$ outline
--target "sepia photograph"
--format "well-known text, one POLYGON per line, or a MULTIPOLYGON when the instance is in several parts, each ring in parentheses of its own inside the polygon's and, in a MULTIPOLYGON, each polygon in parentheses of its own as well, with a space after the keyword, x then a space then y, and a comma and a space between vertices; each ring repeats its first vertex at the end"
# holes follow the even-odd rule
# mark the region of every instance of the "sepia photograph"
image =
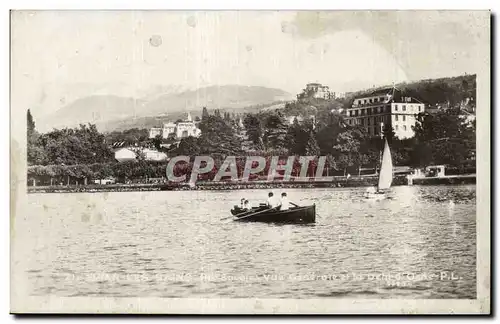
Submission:
POLYGON ((11 313, 234 314, 490 314, 490 97, 490 47, 491 11, 466 10, 249 11, 87 10, 12 10, 10 14, 11 164, 10 269, 11 313))

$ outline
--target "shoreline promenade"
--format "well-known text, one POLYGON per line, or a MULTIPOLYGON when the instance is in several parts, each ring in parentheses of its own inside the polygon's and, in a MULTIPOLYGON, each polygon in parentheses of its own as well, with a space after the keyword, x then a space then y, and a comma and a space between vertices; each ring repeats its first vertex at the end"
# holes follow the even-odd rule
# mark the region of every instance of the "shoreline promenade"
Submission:
MULTIPOLYGON (((245 190, 286 188, 290 189, 295 188, 305 189, 310 188, 338 188, 361 187, 376 186, 378 177, 373 176, 367 176, 363 177, 352 177, 348 179, 344 178, 326 182, 322 181, 260 181, 238 182, 222 181, 218 182, 208 181, 199 181, 193 187, 186 183, 174 183, 170 184, 160 183, 146 184, 148 183, 126 184, 89 185, 51 186, 28 186, 27 193, 46 193, 109 192, 151 191, 174 191, 197 190, 245 190)), ((462 175, 438 177, 412 178, 413 185, 451 185, 476 184, 476 174, 470 174, 468 175, 462 175)), ((408 185, 408 178, 405 176, 396 176, 393 181, 393 186, 408 185)))

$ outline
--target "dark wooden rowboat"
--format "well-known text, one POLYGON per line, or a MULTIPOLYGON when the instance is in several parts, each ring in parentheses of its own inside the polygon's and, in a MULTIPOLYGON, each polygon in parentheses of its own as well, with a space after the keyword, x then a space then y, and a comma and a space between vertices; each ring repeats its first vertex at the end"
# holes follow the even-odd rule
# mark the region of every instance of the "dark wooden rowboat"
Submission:
POLYGON ((310 206, 295 207, 285 211, 273 210, 266 212, 263 207, 254 208, 249 211, 245 211, 241 212, 241 209, 237 208, 231 210, 231 213, 237 217, 234 221, 249 222, 283 223, 304 224, 315 223, 316 212, 315 209, 315 205, 310 206))

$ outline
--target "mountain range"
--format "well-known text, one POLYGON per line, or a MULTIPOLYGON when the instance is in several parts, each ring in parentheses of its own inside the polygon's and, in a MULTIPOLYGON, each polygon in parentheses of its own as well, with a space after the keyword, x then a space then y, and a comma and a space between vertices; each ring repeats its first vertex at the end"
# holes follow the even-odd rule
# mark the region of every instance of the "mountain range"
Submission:
POLYGON ((256 86, 224 85, 226 86, 212 86, 191 90, 186 90, 175 93, 156 94, 138 98, 109 95, 92 95, 78 99, 40 120, 37 124, 47 130, 54 128, 73 127, 83 123, 95 123, 99 130, 104 132, 136 127, 150 127, 156 125, 166 120, 176 120, 180 116, 189 112, 194 116, 201 116, 202 107, 207 107, 208 111, 218 109, 224 111, 245 112, 247 107, 256 107, 263 108, 294 99, 294 95, 279 89, 256 86))

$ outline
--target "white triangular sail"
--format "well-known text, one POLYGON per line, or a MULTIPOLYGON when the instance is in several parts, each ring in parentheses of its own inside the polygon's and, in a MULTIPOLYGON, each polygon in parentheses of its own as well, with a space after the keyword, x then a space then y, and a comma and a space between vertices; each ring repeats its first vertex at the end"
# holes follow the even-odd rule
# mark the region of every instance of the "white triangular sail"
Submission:
POLYGON ((379 175, 378 189, 381 190, 389 189, 392 183, 393 175, 393 167, 391 154, 389 146, 387 140, 385 139, 384 151, 383 151, 381 167, 379 175))

